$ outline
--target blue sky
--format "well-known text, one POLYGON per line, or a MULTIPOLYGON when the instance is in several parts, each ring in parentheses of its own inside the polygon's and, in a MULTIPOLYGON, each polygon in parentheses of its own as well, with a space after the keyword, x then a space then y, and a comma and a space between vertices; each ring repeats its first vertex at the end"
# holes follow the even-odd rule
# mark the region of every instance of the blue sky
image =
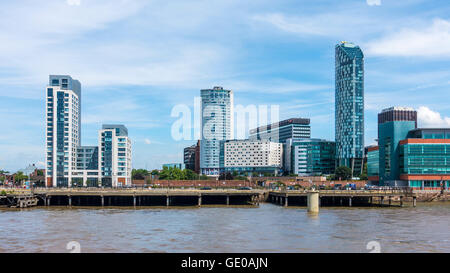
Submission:
POLYGON ((377 112, 389 106, 410 106, 419 110, 419 127, 450 127, 450 6, 447 1, 395 0, 314 1, 278 0, 239 1, 235 0, 166 1, 132 0, 65 0, 25 1, 1 1, 0 7, 0 169, 15 171, 31 163, 43 164, 44 160, 44 90, 50 74, 69 74, 82 82, 82 145, 97 144, 97 131, 103 123, 123 123, 128 127, 133 143, 133 164, 135 168, 159 168, 163 162, 182 162, 182 149, 195 141, 174 141, 171 136, 171 127, 176 118, 171 117, 171 109, 179 103, 192 107, 200 89, 219 85, 234 90, 235 104, 280 105, 280 118, 311 117, 313 137, 334 139, 334 45, 340 41, 350 41, 360 45, 365 54, 366 145, 375 143, 377 112))

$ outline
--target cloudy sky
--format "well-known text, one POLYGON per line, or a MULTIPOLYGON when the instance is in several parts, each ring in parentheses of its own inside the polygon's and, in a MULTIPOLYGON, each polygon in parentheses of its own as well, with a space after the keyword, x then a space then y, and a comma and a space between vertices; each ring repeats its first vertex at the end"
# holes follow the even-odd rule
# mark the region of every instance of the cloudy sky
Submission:
POLYGON ((184 104, 192 108, 200 89, 219 85, 235 91, 235 105, 280 105, 280 118, 311 117, 313 137, 334 139, 334 45, 340 41, 350 41, 360 45, 365 54, 366 145, 373 144, 376 137, 376 115, 381 109, 392 106, 410 106, 419 110, 419 127, 450 127, 450 8, 448 1, 410 0, 364 0, 342 1, 257 0, 253 1, 229 0, 170 0, 49 0, 43 1, 0 1, 0 169, 15 171, 31 163, 43 164, 44 158, 44 90, 50 74, 69 74, 82 82, 82 145, 97 144, 97 131, 103 123, 123 123, 128 127, 133 143, 133 163, 135 168, 159 168, 162 163, 182 161, 182 148, 195 141, 175 141, 171 135, 171 125, 178 119, 171 116, 171 110, 176 105, 184 104))

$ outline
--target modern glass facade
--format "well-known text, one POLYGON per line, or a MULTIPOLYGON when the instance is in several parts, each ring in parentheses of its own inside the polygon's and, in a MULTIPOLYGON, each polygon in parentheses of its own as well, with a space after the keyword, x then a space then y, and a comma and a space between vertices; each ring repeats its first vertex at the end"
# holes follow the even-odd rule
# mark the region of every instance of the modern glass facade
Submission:
POLYGON ((397 107, 391 107, 393 108, 384 109, 378 116, 378 131, 379 157, 379 183, 382 187, 384 185, 389 181, 400 180, 399 159, 400 152, 399 149, 399 142, 407 137, 410 131, 416 129, 417 123, 417 113, 413 108, 397 107))
POLYGON ((274 142, 282 143, 286 143, 286 140, 290 138, 295 139, 307 139, 311 137, 310 119, 302 118, 292 118, 283 121, 265 126, 260 127, 250 130, 249 139, 253 141, 258 140, 266 140, 274 142))
POLYGON ((163 168, 167 168, 169 169, 173 168, 175 169, 184 170, 185 168, 185 164, 181 163, 169 163, 167 164, 163 164, 163 168))
POLYGON ((346 166, 352 169, 354 174, 362 173, 364 146, 364 56, 362 50, 357 46, 351 43, 343 42, 336 45, 335 50, 335 129, 337 166, 346 166))
POLYGON ((439 144, 429 143, 407 143, 402 145, 401 144, 400 155, 400 170, 402 174, 446 174, 450 175, 450 143, 443 143, 439 144))
POLYGON ((371 181, 379 181, 379 150, 378 145, 377 147, 373 147, 368 149, 367 159, 367 163, 368 179, 371 181))
POLYGON ((286 140, 285 165, 286 172, 296 174, 302 176, 314 176, 332 174, 335 172, 335 159, 336 161, 335 153, 336 149, 335 142, 319 139, 290 139, 286 140))
POLYGON ((230 90, 226 90, 221 87, 215 87, 212 89, 207 89, 201 90, 201 101, 202 111, 200 155, 200 166, 202 174, 218 176, 223 169, 223 141, 232 139, 234 135, 233 130, 234 121, 233 102, 233 92, 230 90))
POLYGON ((189 170, 195 171, 195 159, 196 149, 197 145, 192 145, 192 146, 184 148, 184 162, 186 169, 191 169, 189 170))
POLYGON ((442 188, 449 189, 450 181, 450 139, 406 139, 400 143, 400 166, 401 178, 408 181, 408 185, 411 187, 428 190, 438 190, 442 188))

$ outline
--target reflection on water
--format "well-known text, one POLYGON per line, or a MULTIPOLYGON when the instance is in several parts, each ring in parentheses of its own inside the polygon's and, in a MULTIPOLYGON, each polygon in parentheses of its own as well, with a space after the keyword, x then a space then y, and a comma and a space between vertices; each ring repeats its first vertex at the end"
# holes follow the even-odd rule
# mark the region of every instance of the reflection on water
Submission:
POLYGON ((149 209, 119 208, 62 208, 0 209, 0 228, 2 235, 0 252, 67 252, 66 247, 68 242, 75 241, 80 243, 82 252, 368 252, 366 246, 369 241, 378 241, 381 245, 381 252, 450 252, 450 203, 436 203, 434 204, 419 204, 417 208, 322 208, 319 215, 311 215, 306 212, 306 208, 285 208, 264 203, 258 208, 230 207, 180 208, 153 208, 149 209))

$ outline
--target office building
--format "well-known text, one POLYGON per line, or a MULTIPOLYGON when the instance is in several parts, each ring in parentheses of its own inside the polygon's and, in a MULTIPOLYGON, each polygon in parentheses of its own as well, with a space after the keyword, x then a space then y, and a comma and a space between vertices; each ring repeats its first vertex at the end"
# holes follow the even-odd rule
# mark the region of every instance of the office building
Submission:
POLYGON ((223 168, 223 141, 232 139, 234 135, 233 128, 234 123, 233 96, 233 91, 224 89, 221 87, 215 87, 212 89, 207 89, 201 90, 201 115, 202 119, 201 124, 200 161, 201 173, 207 175, 218 176, 223 168))
POLYGON ((194 145, 184 148, 184 164, 186 168, 187 169, 191 169, 189 170, 195 171, 195 157, 196 149, 197 145, 194 145))
POLYGON ((275 175, 281 172, 282 165, 283 147, 281 143, 272 142, 265 140, 254 141, 248 140, 228 140, 224 142, 224 172, 234 172, 250 174, 256 172, 260 174, 267 173, 271 173, 275 175))
POLYGON ((379 147, 377 146, 372 146, 367 149, 367 164, 368 180, 376 184, 379 182, 379 147))
POLYGON ((321 139, 287 139, 285 147, 285 158, 284 163, 285 172, 289 174, 296 174, 300 176, 317 176, 331 174, 335 173, 335 151, 336 149, 335 142, 321 139))
POLYGON ((443 189, 450 190, 450 128, 439 128, 437 129, 415 129, 410 131, 407 138, 399 142, 399 164, 400 180, 407 182, 404 184, 415 189, 428 190, 439 190, 443 189))
POLYGON ((346 166, 352 169, 354 176, 363 172, 364 144, 364 56, 362 50, 356 45, 346 42, 342 42, 336 45, 335 50, 335 129, 337 166, 346 166))
POLYGON ((417 128, 417 113, 414 109, 405 107, 390 107, 392 108, 384 109, 378 116, 378 135, 379 159, 379 184, 384 185, 386 181, 394 181, 400 179, 399 167, 398 165, 399 151, 398 147, 400 140, 407 138, 409 131, 417 128))
POLYGON ((45 175, 46 186, 51 187, 68 187, 72 177, 72 172, 76 169, 77 159, 77 150, 81 142, 81 86, 80 82, 66 75, 49 75, 49 83, 45 90, 46 98, 46 170, 45 175))
POLYGON ((291 118, 280 122, 260 127, 250 130, 249 139, 254 141, 257 140, 266 140, 281 143, 285 143, 288 138, 301 139, 310 138, 311 134, 310 119, 302 118, 291 118))

